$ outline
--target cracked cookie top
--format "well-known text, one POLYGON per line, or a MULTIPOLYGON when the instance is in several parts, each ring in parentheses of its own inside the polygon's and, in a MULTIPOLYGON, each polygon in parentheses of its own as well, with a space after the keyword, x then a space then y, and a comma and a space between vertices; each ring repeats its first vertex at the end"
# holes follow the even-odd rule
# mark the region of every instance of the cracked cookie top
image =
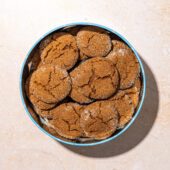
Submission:
POLYGON ((116 92, 119 81, 118 73, 116 68, 110 64, 108 60, 100 57, 96 57, 85 61, 72 71, 70 74, 72 81, 72 89, 70 95, 72 99, 80 103, 89 103, 93 101, 95 99, 106 99, 111 96, 116 92))
POLYGON ((60 68, 56 66, 50 65, 46 65, 41 67, 34 72, 32 74, 30 78, 29 85, 29 93, 34 95, 37 98, 42 101, 46 103, 56 103, 64 99, 69 93, 71 89, 71 80, 66 70, 60 68))
POLYGON ((54 64, 60 66, 60 67, 68 70, 72 68, 75 64, 77 61, 79 56, 78 54, 78 50, 76 42, 75 37, 70 34, 62 32, 58 33, 55 33, 52 40, 49 40, 51 41, 46 44, 48 44, 45 48, 42 44, 41 46, 42 50, 41 56, 42 62, 44 64, 54 64))
POLYGON ((113 63, 117 68, 119 72, 120 78, 120 89, 126 89, 132 86, 133 86, 134 83, 136 78, 139 76, 140 71, 140 67, 138 62, 134 54, 128 46, 126 46, 123 42, 115 40, 112 41, 113 45, 113 50, 108 54, 106 58, 112 61, 113 63))
POLYGON ((97 101, 99 102, 95 102, 85 107, 85 108, 82 112, 80 122, 80 124, 84 132, 87 137, 91 137, 97 140, 99 140, 107 138, 113 134, 117 127, 118 123, 118 114, 114 106, 111 101, 97 101))
POLYGON ((36 97, 34 94, 30 93, 29 88, 29 86, 31 75, 27 78, 25 86, 25 88, 27 96, 32 104, 34 105, 32 106, 39 108, 37 109, 46 110, 53 108, 55 105, 54 103, 46 103, 36 97))
POLYGON ((49 121, 50 126, 54 129, 55 129, 58 134, 69 139, 75 139, 81 136, 82 136, 82 130, 80 126, 80 113, 83 108, 83 107, 78 104, 69 102, 71 103, 66 103, 62 104, 55 108, 47 112, 50 112, 50 115, 52 115, 52 117, 49 121))
POLYGON ((119 119, 118 128, 123 128, 131 119, 134 112, 134 107, 130 98, 128 95, 126 95, 124 91, 118 91, 118 93, 109 99, 109 100, 113 101, 113 105, 116 109, 117 110, 119 115, 119 119))
POLYGON ((90 57, 102 57, 107 55, 111 49, 112 46, 110 37, 109 36, 104 30, 94 27, 92 27, 88 26, 81 29, 77 34, 77 44, 81 52, 90 57))

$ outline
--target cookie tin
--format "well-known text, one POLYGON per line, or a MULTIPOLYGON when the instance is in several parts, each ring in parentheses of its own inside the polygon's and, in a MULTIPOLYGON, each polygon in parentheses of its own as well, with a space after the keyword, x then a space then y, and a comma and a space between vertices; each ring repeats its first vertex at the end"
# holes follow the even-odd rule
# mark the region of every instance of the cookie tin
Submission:
POLYGON ((146 78, 143 64, 137 52, 131 44, 120 34, 112 29, 102 25, 93 23, 83 22, 75 22, 77 23, 72 23, 59 26, 53 29, 45 34, 37 41, 35 43, 31 48, 28 53, 23 62, 21 70, 19 83, 20 89, 20 94, 22 102, 23 105, 26 112, 35 125, 43 132, 50 137, 55 140, 62 143, 74 146, 92 146, 105 143, 115 139, 116 138, 125 132, 133 123, 139 114, 143 105, 146 91, 146 78), (99 141, 91 141, 84 143, 68 141, 54 136, 49 133, 44 129, 43 129, 37 121, 33 117, 29 108, 26 96, 25 94, 24 85, 25 80, 28 74, 28 63, 31 55, 34 50, 43 39, 47 36, 52 33, 63 29, 68 28, 70 28, 75 26, 94 26, 99 27, 106 30, 107 31, 112 33, 122 40, 124 42, 131 48, 135 55, 139 63, 141 72, 142 88, 140 96, 140 100, 137 108, 135 113, 130 121, 123 129, 117 130, 117 132, 110 137, 106 139, 99 141))

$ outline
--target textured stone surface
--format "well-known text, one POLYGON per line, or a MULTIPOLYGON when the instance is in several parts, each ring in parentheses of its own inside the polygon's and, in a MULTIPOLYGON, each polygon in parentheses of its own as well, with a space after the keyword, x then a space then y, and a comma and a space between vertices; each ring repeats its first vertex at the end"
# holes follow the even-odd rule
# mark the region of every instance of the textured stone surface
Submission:
POLYGON ((170 73, 169 61, 170 57, 170 36, 169 32, 170 28, 170 0, 141 0, 137 1, 131 0, 127 1, 121 0, 95 1, 76 1, 57 0, 41 1, 1 0, 0 11, 0 68, 1 74, 0 95, 0 111, 1 115, 0 124, 0 149, 2 153, 0 156, 0 170, 44 170, 48 169, 53 170, 67 170, 69 169, 78 170, 151 170, 170 169, 170 163, 169 159, 170 151, 170 110, 170 73), (122 34, 132 43, 146 63, 146 71, 148 79, 147 92, 145 103, 140 115, 131 128, 123 135, 110 143, 88 148, 75 148, 71 147, 67 148, 51 139, 40 131, 30 120, 26 114, 22 105, 19 93, 19 76, 22 63, 28 51, 34 42, 47 31, 57 26, 75 21, 84 21, 100 23, 116 30, 122 34))

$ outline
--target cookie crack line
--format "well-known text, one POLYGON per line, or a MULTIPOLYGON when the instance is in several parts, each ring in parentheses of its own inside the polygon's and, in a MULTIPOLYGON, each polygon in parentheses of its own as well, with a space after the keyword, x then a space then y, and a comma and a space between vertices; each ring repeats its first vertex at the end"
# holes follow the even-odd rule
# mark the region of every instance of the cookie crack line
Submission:
POLYGON ((68 131, 70 131, 70 125, 69 121, 62 119, 60 119, 68 125, 68 131))
MULTIPOLYGON (((113 78, 111 76, 107 77, 111 80, 112 87, 114 88, 115 86, 113 78)), ((117 88, 117 87, 116 86, 116 88, 117 88)))
POLYGON ((88 127, 90 130, 92 126, 96 124, 97 120, 97 119, 94 120, 93 118, 93 120, 95 121, 88 125, 88 127))
POLYGON ((103 122, 107 123, 114 119, 115 118, 111 118, 108 120, 103 122))
POLYGON ((121 115, 117 108, 116 109, 116 110, 118 114, 118 122, 120 122, 121 115))
POLYGON ((43 85, 40 83, 36 81, 33 82, 36 83, 38 85, 39 85, 45 89, 45 91, 50 92, 48 93, 53 93, 51 92, 49 91, 52 90, 61 84, 61 83, 56 84, 54 87, 49 87, 49 89, 47 89, 45 85, 43 85))
MULTIPOLYGON (((71 123, 68 121, 64 119, 60 119, 63 121, 66 123, 67 123, 68 127, 68 131, 76 131, 73 129, 71 129, 71 125, 77 125, 75 123, 77 122, 71 123)), ((78 131, 80 130, 75 130, 78 131)), ((76 119, 76 121, 77 121, 77 120, 76 119)))
MULTIPOLYGON (((99 103, 99 115, 103 116, 102 115, 101 113, 101 109, 102 105, 101 107, 102 103, 99 103)), ((105 124, 106 125, 108 124, 102 119, 104 118, 100 118, 98 115, 97 117, 100 121, 101 119, 101 122, 105 124)))
POLYGON ((96 92, 96 90, 94 86, 92 86, 92 82, 94 81, 95 76, 95 72, 94 67, 92 62, 91 66, 92 76, 90 77, 89 84, 91 91, 89 95, 90 98, 92 98, 92 93, 95 94, 96 92))
POLYGON ((106 79, 110 79, 111 81, 112 86, 114 87, 114 85, 115 87, 114 82, 111 76, 112 75, 106 75, 108 76, 100 77, 96 78, 96 80, 101 80, 102 78, 102 80, 106 79))
POLYGON ((79 85, 78 88, 82 88, 86 86, 89 86, 90 82, 89 84, 91 77, 94 75, 90 76, 90 77, 87 83, 82 84, 84 85, 79 85))
POLYGON ((55 98, 55 96, 52 92, 47 89, 46 88, 45 86, 40 83, 36 81, 34 81, 35 84, 40 86, 44 88, 43 89, 47 92, 54 98, 55 98))
POLYGON ((92 116, 92 113, 89 109, 88 113, 89 111, 89 116, 92 120, 96 118, 92 116))
MULTIPOLYGON (((46 103, 41 100, 37 98, 36 97, 37 101, 36 102, 40 104, 40 103, 44 103, 46 105, 53 105, 51 106, 47 109, 42 109, 41 107, 41 110, 46 110, 46 111, 50 108, 51 109, 56 106, 54 105, 56 104, 46 103)), ((34 104, 33 103, 33 105, 34 105, 34 104)), ((38 107, 38 106, 37 105, 37 107, 38 107)))
POLYGON ((63 48, 62 50, 65 50, 73 48, 73 46, 71 42, 70 44, 66 44, 63 48))
MULTIPOLYGON (((89 78, 88 82, 82 85, 78 86, 78 88, 82 88, 86 86, 89 86, 91 83, 94 75, 94 71, 91 69, 92 74, 89 78)), ((86 97, 88 97, 87 95, 86 97)))
MULTIPOLYGON (((42 59, 45 61, 49 55, 50 52, 54 52, 55 50, 59 50, 57 49, 54 49, 54 46, 52 44, 52 47, 47 50, 46 54, 42 56, 42 59)), ((61 42, 57 43, 59 44, 54 44, 55 46, 55 48, 57 48, 60 44, 61 46, 61 42)), ((54 43, 55 41, 51 42, 54 43)), ((47 47, 48 49, 48 46, 47 47)))
POLYGON ((96 94, 96 90, 95 86, 92 86, 91 88, 91 92, 89 96, 91 97, 89 98, 92 98, 92 94, 95 95, 96 94))
POLYGON ((45 56, 43 56, 43 60, 45 61, 48 55, 52 49, 48 49, 45 56))
POLYGON ((80 116, 74 107, 75 106, 71 106, 77 116, 80 118, 80 116))
POLYGON ((90 37, 89 38, 87 42, 87 46, 83 48, 88 48, 90 46, 90 42, 93 38, 95 35, 93 35, 90 37))
POLYGON ((99 76, 95 79, 97 80, 98 79, 102 79, 111 78, 111 74, 107 74, 109 75, 101 76, 99 76))
MULTIPOLYGON (((56 55, 55 54, 54 60, 60 58, 64 55, 64 52, 60 53, 62 54, 56 55)), ((52 64, 52 61, 51 62, 52 64)))
MULTIPOLYGON (((58 83, 58 84, 52 87, 50 87, 50 90, 52 90, 56 88, 62 84, 60 83, 58 83)), ((52 93, 52 92, 51 91, 51 93, 52 93)))
POLYGON ((52 71, 51 73, 50 71, 49 75, 48 84, 51 82, 52 71))

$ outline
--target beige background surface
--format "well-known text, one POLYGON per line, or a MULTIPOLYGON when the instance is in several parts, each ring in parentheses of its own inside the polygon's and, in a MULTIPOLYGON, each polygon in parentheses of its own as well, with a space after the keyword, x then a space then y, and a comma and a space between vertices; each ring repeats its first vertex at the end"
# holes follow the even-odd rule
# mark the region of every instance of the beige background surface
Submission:
POLYGON ((130 0, 126 1, 120 0, 108 1, 98 0, 88 0, 84 1, 78 0, 71 1, 63 0, 31 0, 27 1, 19 0, 0 0, 0 98, 0 170, 51 170, 55 169, 60 170, 133 170, 169 170, 170 166, 170 80, 170 0, 130 0), (22 63, 29 49, 37 39, 49 30, 61 24, 69 23, 74 21, 85 21, 94 22, 108 26, 116 30, 127 38, 132 43, 139 53, 144 61, 148 81, 147 84, 147 96, 141 114, 131 128, 124 134, 116 140, 106 144, 95 147, 85 148, 80 148, 66 147, 51 139, 40 131, 30 120, 26 114, 20 100, 19 89, 19 76, 22 63))

